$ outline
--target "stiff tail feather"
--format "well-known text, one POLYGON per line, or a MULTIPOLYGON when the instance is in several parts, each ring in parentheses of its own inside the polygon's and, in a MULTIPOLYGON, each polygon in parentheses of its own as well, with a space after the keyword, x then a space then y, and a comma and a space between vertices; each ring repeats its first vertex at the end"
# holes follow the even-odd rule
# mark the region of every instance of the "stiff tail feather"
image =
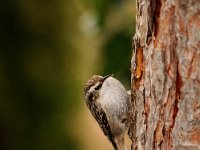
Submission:
POLYGON ((115 139, 116 146, 115 150, 127 150, 127 148, 125 142, 124 137, 120 137, 122 136, 118 137, 115 139))

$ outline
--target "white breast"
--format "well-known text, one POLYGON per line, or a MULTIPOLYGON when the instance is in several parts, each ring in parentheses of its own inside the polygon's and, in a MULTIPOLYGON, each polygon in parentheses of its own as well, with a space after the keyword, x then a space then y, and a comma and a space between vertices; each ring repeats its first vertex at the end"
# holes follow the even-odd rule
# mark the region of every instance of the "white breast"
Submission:
POLYGON ((108 119, 117 120, 121 119, 125 115, 126 115, 130 107, 130 103, 126 90, 122 84, 119 81, 112 77, 108 77, 103 84, 100 92, 99 99, 98 101, 101 103, 102 107, 106 112, 108 119))

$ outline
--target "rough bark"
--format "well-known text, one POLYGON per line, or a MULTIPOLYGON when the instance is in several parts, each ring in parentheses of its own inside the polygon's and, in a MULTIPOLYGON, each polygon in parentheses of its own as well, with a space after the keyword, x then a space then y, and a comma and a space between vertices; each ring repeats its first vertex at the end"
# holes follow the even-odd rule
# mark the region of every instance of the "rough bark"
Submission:
POLYGON ((132 79, 132 102, 134 110, 131 119, 130 131, 129 135, 132 140, 132 149, 146 150, 157 149, 174 149, 195 150, 200 149, 200 0, 137 0, 136 33, 133 39, 134 50, 131 63, 132 79))

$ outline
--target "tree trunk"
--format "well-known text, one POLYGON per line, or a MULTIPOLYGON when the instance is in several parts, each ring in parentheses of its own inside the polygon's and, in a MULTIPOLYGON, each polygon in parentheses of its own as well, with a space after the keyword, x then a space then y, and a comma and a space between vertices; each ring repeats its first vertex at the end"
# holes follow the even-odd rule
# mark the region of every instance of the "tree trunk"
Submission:
POLYGON ((137 0, 136 33, 133 39, 134 50, 131 63, 132 79, 132 102, 134 110, 131 116, 130 132, 129 135, 132 141, 132 150, 135 149, 143 150, 162 149, 167 150, 169 149, 200 150, 200 0, 137 0))

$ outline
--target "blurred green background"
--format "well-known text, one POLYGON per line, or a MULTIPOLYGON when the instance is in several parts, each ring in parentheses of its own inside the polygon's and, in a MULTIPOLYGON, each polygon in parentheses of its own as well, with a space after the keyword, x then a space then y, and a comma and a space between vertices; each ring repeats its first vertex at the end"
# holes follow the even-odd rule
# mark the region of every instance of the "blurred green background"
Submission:
POLYGON ((135 27, 135 0, 113 0, 109 1, 105 0, 82 0, 72 1, 52 0, 48 1, 42 0, 31 0, 27 1, 19 0, 2 0, 0 7, 0 150, 92 150, 113 149, 100 130, 97 124, 87 109, 82 95, 84 85, 89 78, 94 74, 102 74, 100 75, 113 74, 125 84, 127 89, 130 87, 130 76, 131 42, 135 27))

